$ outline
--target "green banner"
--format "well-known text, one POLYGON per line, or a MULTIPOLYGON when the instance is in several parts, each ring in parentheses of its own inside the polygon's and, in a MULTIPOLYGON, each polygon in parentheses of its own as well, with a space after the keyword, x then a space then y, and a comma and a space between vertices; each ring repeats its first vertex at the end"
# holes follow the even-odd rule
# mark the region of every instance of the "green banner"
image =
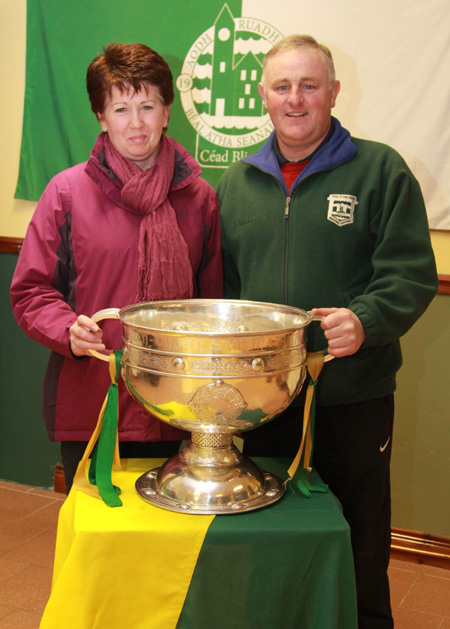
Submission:
MULTIPOLYGON (((110 42, 144 43, 154 49, 166 59, 172 71, 175 82, 180 73, 187 53, 196 39, 213 25, 224 5, 223 0, 194 1, 178 0, 163 2, 156 0, 135 0, 128 2, 113 0, 27 0, 27 37, 26 80, 23 129, 18 183, 15 197, 37 201, 52 176, 62 170, 87 159, 100 128, 90 107, 85 85, 86 70, 90 62, 110 42)), ((168 133, 182 143, 191 153, 195 153, 196 133, 187 119, 180 102, 180 94, 177 88, 168 133)), ((241 15, 241 0, 228 0, 227 5, 236 17, 241 15)))
POLYGON ((174 76, 175 93, 168 133, 185 146, 201 165, 204 177, 214 186, 228 165, 258 149, 270 134, 272 126, 258 93, 264 54, 283 35, 269 24, 256 18, 241 17, 242 0, 190 0, 173 0, 164 3, 157 0, 134 0, 131 4, 112 0, 28 0, 26 82, 22 144, 16 198, 38 200, 50 178, 62 170, 87 159, 100 128, 91 110, 85 86, 85 75, 89 63, 110 42, 141 42, 156 50, 167 60, 174 76))

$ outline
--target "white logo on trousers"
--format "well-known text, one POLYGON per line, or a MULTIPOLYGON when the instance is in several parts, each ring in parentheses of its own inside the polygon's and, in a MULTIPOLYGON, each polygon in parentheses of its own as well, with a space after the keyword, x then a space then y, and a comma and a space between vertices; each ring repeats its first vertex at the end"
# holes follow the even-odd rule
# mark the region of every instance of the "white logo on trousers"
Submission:
POLYGON ((384 452, 389 443, 391 437, 389 435, 389 437, 385 444, 383 445, 385 446, 380 446, 380 452, 384 452))

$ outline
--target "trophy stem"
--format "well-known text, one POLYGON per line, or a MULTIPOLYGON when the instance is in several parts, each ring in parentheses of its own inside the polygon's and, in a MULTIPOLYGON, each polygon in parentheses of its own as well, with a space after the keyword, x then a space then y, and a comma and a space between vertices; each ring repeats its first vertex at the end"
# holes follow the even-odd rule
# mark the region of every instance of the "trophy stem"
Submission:
POLYGON ((232 441, 232 434, 196 432, 192 432, 190 441, 184 447, 179 454, 180 460, 187 464, 201 467, 222 466, 227 466, 239 464, 244 458, 232 441))
POLYGON ((201 431, 197 432, 191 432, 191 443, 201 447, 224 448, 229 447, 232 442, 232 437, 233 437, 231 433, 226 433, 206 432, 201 431))
POLYGON ((136 483, 136 489, 143 499, 153 504, 173 511, 203 514, 229 514, 257 509, 277 501, 284 493, 284 486, 279 478, 261 470, 251 459, 241 454, 233 443, 231 433, 193 432, 190 441, 179 453, 168 460, 159 468, 151 470, 139 478, 136 483))

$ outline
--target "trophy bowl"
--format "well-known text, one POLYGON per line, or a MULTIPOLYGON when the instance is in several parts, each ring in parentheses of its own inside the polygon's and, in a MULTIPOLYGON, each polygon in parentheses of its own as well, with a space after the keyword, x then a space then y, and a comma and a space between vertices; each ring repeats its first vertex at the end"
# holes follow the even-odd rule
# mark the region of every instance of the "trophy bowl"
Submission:
MULTIPOLYGON (((145 473, 136 482, 137 493, 151 504, 174 511, 204 514, 228 514, 253 510, 275 502, 283 495, 285 488, 280 479, 262 470, 250 459, 242 454, 233 442, 233 435, 253 429, 275 418, 291 403, 302 387, 306 373, 306 328, 313 319, 311 314, 296 308, 277 304, 235 300, 190 299, 175 301, 157 301, 131 305, 121 309, 111 308, 97 312, 92 318, 96 321, 113 318, 120 320, 123 330, 121 375, 129 393, 152 414, 162 421, 191 433, 190 441, 175 455, 158 468, 145 473)), ((106 356, 92 351, 99 359, 108 360, 106 356)))

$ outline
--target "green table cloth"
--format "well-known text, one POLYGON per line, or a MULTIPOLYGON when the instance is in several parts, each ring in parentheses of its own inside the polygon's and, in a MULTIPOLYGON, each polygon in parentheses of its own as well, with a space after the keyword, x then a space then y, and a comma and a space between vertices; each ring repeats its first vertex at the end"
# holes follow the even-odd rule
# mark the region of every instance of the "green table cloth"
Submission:
MULTIPOLYGON (((52 592, 41 622, 42 629, 90 629, 94 627, 114 629, 357 629, 355 584, 349 527, 334 496, 330 493, 314 493, 309 499, 289 489, 277 503, 255 511, 214 517, 167 512, 144 501, 136 492, 134 483, 143 473, 161 464, 162 460, 131 459, 122 461, 123 470, 113 472, 113 482, 122 489, 123 506, 112 509, 98 499, 73 489, 61 510, 58 528, 52 592)), ((254 459, 260 467, 284 478, 291 461, 287 459, 254 459)), ((314 485, 322 482, 313 470, 311 479, 314 485)))
MULTIPOLYGON (((216 516, 209 528, 199 555, 177 629, 357 629, 356 595, 349 526, 343 516, 338 502, 332 493, 313 493, 310 499, 292 492, 289 487, 281 501, 262 509, 238 515, 216 516)), ((255 462, 262 468, 284 478, 291 461, 287 459, 265 459, 254 458, 255 462)), ((312 484, 323 484, 314 469, 311 475, 312 484)))

